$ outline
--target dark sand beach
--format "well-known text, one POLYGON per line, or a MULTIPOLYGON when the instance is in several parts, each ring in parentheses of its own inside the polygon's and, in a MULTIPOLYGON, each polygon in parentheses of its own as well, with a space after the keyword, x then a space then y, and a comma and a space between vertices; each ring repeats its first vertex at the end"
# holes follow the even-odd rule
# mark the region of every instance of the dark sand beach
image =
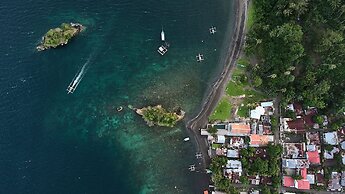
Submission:
MULTIPOLYGON (((233 30, 233 35, 227 40, 227 45, 228 45, 225 49, 226 53, 224 53, 220 60, 220 64, 224 64, 222 71, 219 75, 218 79, 213 83, 211 88, 207 93, 208 95, 204 98, 202 107, 200 111, 197 116, 190 120, 187 124, 187 128, 191 129, 191 130, 194 135, 195 141, 200 152, 202 152, 204 156, 208 156, 207 152, 208 148, 207 144, 206 139, 201 137, 199 129, 207 125, 209 114, 210 116, 217 105, 221 98, 225 90, 226 86, 230 79, 232 71, 241 52, 244 43, 245 31, 245 26, 247 14, 248 1, 236 0, 235 3, 235 20, 233 30)), ((204 165, 207 166, 210 161, 210 157, 204 157, 204 165)))

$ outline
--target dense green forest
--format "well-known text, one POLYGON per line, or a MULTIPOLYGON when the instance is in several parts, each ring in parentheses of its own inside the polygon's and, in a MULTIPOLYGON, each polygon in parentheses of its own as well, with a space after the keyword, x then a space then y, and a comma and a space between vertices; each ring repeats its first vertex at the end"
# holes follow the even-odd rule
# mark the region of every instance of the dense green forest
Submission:
POLYGON ((301 101, 306 106, 313 106, 318 108, 329 114, 338 115, 342 115, 345 110, 345 28, 345 0, 252 0, 255 11, 255 20, 247 35, 245 49, 246 53, 251 59, 252 64, 249 70, 251 72, 252 80, 262 79, 261 89, 273 95, 277 95, 281 96, 282 102, 282 106, 292 101, 301 101))

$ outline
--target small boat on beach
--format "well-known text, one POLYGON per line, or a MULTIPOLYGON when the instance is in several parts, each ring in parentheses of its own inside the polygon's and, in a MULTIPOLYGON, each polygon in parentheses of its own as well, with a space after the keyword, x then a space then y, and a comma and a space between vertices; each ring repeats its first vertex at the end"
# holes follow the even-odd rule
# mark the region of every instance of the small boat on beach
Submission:
POLYGON ((188 137, 186 137, 186 139, 185 137, 183 141, 187 142, 188 141, 191 139, 188 137))

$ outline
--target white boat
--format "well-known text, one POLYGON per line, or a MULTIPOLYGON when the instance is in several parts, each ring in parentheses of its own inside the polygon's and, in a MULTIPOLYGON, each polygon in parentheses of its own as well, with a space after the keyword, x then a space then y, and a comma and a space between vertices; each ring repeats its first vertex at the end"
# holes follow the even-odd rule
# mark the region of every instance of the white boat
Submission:
POLYGON ((161 40, 164 41, 165 41, 165 34, 163 30, 163 29, 162 27, 161 36, 161 40))
POLYGON ((184 138, 184 140, 185 142, 191 140, 189 139, 191 138, 188 137, 184 138))

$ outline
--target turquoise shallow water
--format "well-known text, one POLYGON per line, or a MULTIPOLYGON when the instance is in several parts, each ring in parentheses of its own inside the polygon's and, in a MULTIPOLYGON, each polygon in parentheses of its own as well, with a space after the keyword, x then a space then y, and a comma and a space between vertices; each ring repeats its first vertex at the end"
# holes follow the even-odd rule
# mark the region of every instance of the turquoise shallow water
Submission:
POLYGON ((191 142, 182 142, 183 138, 189 135, 182 122, 174 128, 147 127, 140 117, 132 112, 127 106, 141 107, 148 105, 161 104, 169 108, 182 107, 187 113, 187 119, 193 116, 198 110, 204 95, 219 67, 218 62, 223 44, 233 12, 232 1, 221 0, 189 1, 177 0, 173 1, 105 0, 101 1, 81 0, 70 1, 62 0, 35 0, 29 1, 5 0, 0 2, 0 36, 1 100, 0 171, 0 193, 198 193, 206 186, 202 174, 188 172, 188 165, 200 162, 194 158, 195 148, 191 142), (48 29, 70 21, 83 23, 88 29, 62 48, 36 53, 35 48, 41 37, 48 29), (74 94, 66 95, 66 89, 76 72, 89 60, 88 70, 74 94), (167 40, 171 45, 168 53, 162 57, 156 51, 160 43, 160 31, 163 25, 167 40), (207 58, 204 63, 197 63, 194 56, 200 52, 207 58), (218 32, 211 36, 208 32, 208 28, 213 25, 217 27, 218 32), (115 111, 118 106, 126 107, 122 112, 115 111))

